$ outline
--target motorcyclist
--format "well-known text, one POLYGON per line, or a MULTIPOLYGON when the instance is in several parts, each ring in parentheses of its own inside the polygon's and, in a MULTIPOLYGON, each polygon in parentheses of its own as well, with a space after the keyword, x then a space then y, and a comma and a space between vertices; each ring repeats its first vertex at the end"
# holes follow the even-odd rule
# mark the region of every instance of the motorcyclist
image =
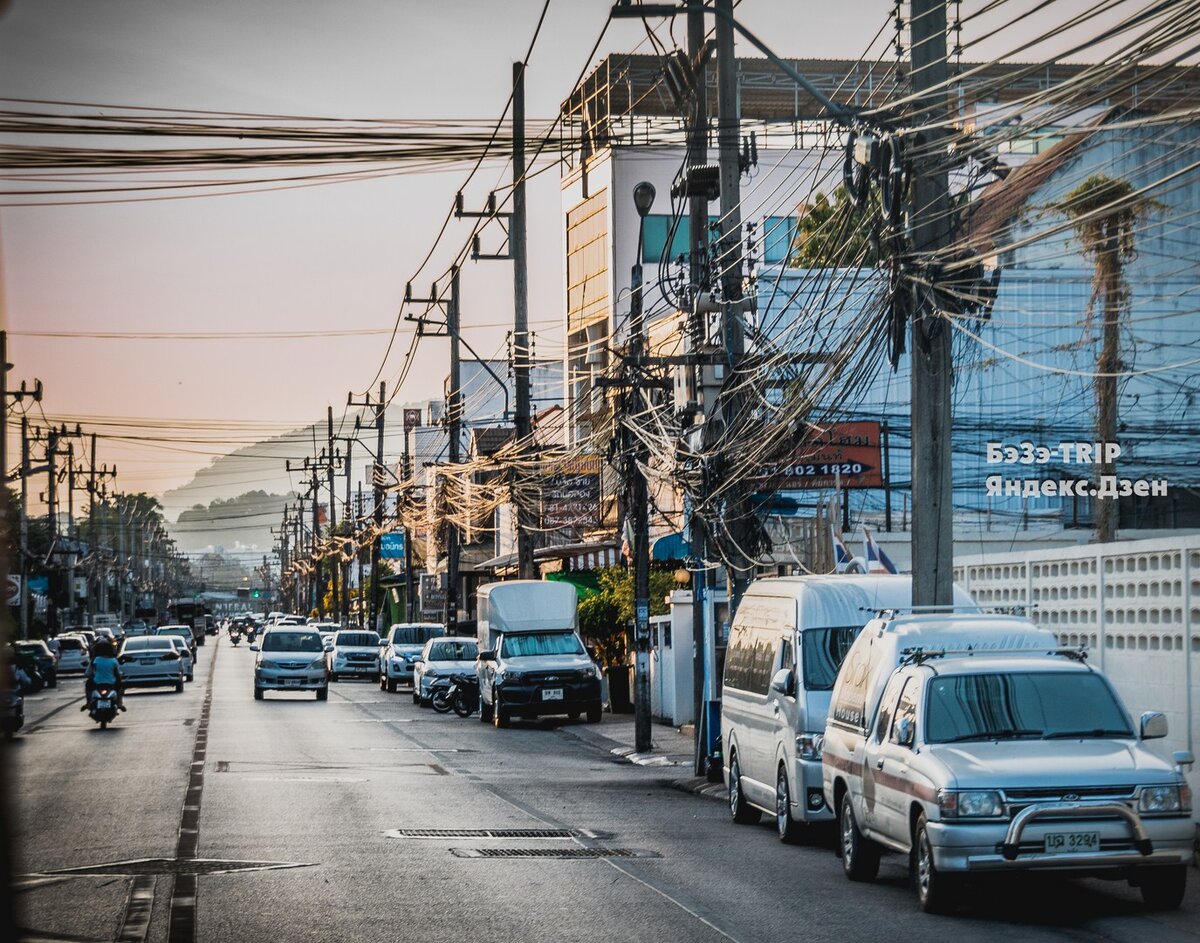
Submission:
POLYGON ((120 668, 112 644, 105 639, 96 644, 92 658, 87 671, 85 683, 85 701, 80 711, 88 710, 90 703, 92 692, 96 686, 109 685, 116 691, 117 706, 121 712, 127 711, 123 701, 122 678, 120 668))

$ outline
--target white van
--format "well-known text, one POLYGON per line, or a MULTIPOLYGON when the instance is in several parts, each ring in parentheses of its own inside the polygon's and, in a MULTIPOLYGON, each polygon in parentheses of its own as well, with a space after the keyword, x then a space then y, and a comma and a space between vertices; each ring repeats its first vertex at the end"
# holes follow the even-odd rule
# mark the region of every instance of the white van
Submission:
MULTIPOLYGON (((881 610, 908 607, 911 603, 911 577, 907 575, 844 575, 778 577, 755 580, 744 596, 731 627, 722 692, 721 729, 725 775, 734 822, 757 822, 762 812, 775 813, 781 841, 798 841, 803 824, 833 819, 822 794, 821 745, 832 689, 843 659, 870 618, 881 610)), ((969 606, 972 599, 956 587, 955 604, 969 606)))

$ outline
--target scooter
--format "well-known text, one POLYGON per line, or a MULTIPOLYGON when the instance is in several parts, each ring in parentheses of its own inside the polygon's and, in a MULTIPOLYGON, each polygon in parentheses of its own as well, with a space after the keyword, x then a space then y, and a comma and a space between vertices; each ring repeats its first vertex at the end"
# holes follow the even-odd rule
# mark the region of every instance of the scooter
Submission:
POLYGON ((479 695, 478 679, 474 675, 461 674, 450 677, 438 679, 432 686, 431 700, 434 710, 440 713, 447 713, 452 709, 459 716, 465 718, 471 716, 477 708, 479 695))
POLYGON ((89 702, 89 715, 93 721, 99 723, 101 731, 106 729, 109 723, 116 718, 117 710, 117 690, 110 685, 96 685, 92 691, 89 702))
POLYGON ((230 629, 229 636, 232 645, 236 646, 240 644, 242 638, 242 634, 240 630, 234 630, 230 629))

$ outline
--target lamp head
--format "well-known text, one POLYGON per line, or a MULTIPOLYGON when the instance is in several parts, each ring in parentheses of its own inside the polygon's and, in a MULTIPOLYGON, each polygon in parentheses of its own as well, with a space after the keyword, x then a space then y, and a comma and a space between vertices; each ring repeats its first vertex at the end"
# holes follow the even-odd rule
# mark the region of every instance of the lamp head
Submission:
POLYGON ((635 206, 640 217, 644 219, 649 212, 653 204, 656 194, 654 186, 650 183, 646 181, 642 181, 634 187, 633 195, 635 206))

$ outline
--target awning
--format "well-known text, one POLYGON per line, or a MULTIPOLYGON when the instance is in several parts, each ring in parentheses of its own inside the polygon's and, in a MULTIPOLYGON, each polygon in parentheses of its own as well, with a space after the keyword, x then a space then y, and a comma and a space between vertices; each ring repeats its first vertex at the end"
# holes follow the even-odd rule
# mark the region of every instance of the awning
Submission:
POLYGON ((654 539, 651 543, 651 559, 658 561, 683 560, 691 555, 690 546, 680 531, 663 535, 654 539))

